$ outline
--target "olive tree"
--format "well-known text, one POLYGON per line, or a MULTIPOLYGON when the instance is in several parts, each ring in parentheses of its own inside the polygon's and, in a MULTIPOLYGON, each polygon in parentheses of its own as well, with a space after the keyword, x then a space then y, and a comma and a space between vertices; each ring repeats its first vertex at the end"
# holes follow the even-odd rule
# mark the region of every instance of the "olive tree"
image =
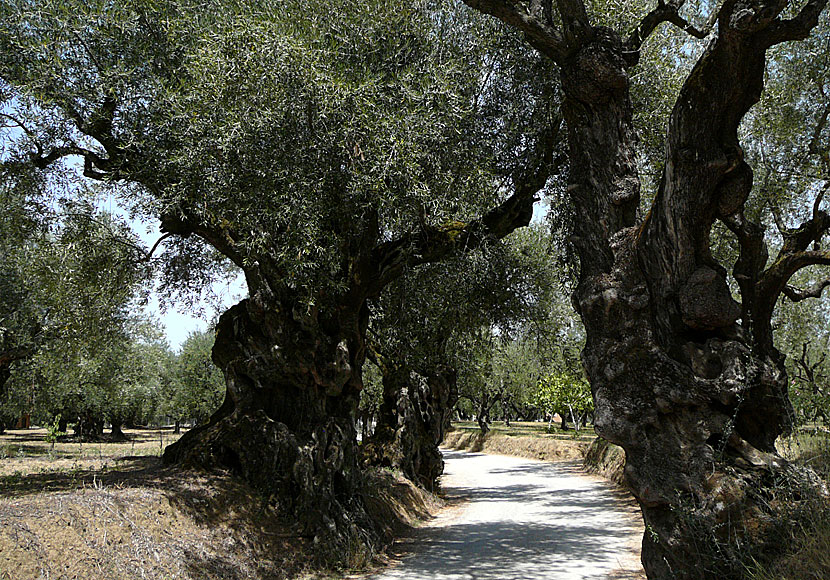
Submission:
POLYGON ((164 407, 165 413, 175 420, 177 433, 182 421, 192 420, 195 425, 205 423, 221 404, 224 393, 224 380, 220 370, 211 359, 211 352, 214 342, 214 334, 211 330, 191 332, 182 345, 173 365, 172 373, 173 377, 164 407))
MULTIPOLYGON (((468 30, 490 26, 468 13, 440 3, 286 1, 277 3, 173 0, 118 3, 70 0, 4 0, 0 6, 0 76, 14 97, 7 102, 23 128, 18 144, 36 167, 51 168, 69 155, 81 160, 85 177, 106 183, 136 214, 159 219, 166 237, 159 247, 168 265, 186 264, 206 244, 231 260, 244 274, 250 296, 220 316, 212 357, 227 379, 225 402, 206 424, 190 431, 164 453, 166 462, 228 467, 271 496, 297 518, 301 533, 322 538, 336 558, 345 559, 378 541, 361 502, 355 424, 369 317, 368 302, 408 269, 469 250, 529 223, 536 194, 545 184, 552 155, 551 135, 559 125, 532 94, 523 94, 509 120, 488 99, 502 70, 485 77, 490 34, 468 35, 468 30), (537 114, 517 115, 522 106, 537 114)), ((187 267, 166 270, 187 275, 187 267)))
MULTIPOLYGON (((802 199, 816 200, 802 222, 784 226, 778 252, 770 259, 764 225, 752 211, 752 198, 764 192, 754 185, 752 159, 741 145, 740 124, 763 92, 768 58, 783 43, 806 39, 817 25, 826 0, 808 0, 796 6, 778 1, 704 3, 660 2, 624 28, 603 26, 604 14, 581 0, 541 1, 465 0, 471 7, 494 16, 523 32, 528 42, 558 66, 563 95, 562 112, 568 132, 569 161, 568 194, 575 215, 571 240, 578 256, 579 270, 574 302, 587 330, 583 358, 596 405, 596 432, 626 449, 626 480, 641 505, 648 530, 643 542, 643 562, 650 578, 690 578, 712 573, 705 567, 723 565, 724 553, 700 567, 701 529, 725 547, 755 546, 757 555, 775 547, 767 517, 772 486, 796 473, 776 452, 774 441, 791 427, 784 358, 773 344, 772 315, 781 293, 797 298, 820 292, 787 288, 791 277, 802 268, 830 263, 830 254, 819 246, 830 219, 821 206, 820 186, 802 189, 802 199), (688 41, 664 52, 662 69, 670 72, 690 54, 696 59, 676 94, 666 128, 654 198, 647 212, 640 212, 642 180, 631 88, 641 54, 648 54, 649 41, 665 22, 687 33, 688 41), (740 253, 730 272, 712 252, 713 231, 721 226, 740 253), (733 298, 728 281, 731 274, 740 303, 733 298)), ((792 44, 790 58, 810 60, 792 44)), ((816 129, 824 143, 824 121, 816 129)))

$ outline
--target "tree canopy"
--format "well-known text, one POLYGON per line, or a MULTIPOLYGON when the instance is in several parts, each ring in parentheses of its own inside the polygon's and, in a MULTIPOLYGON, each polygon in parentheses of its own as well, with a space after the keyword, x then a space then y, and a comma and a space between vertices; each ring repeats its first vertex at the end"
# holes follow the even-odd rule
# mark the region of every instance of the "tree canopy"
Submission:
MULTIPOLYGON (((441 269, 412 274, 415 269, 490 247, 531 220, 533 202, 546 192, 553 202, 557 238, 570 249, 566 260, 577 277, 572 300, 585 325, 583 360, 595 404, 597 432, 626 447, 626 478, 651 530, 644 540, 644 561, 651 576, 693 578, 701 528, 739 542, 756 540, 727 526, 738 519, 769 537, 770 482, 802 477, 776 454, 775 440, 792 427, 786 363, 773 338, 774 311, 783 296, 794 302, 820 296, 829 283, 817 267, 830 264, 822 243, 830 223, 824 200, 827 183, 827 0, 700 3, 477 0, 414 3, 286 0, 265 6, 258 2, 6 0, 0 5, 0 94, 8 146, 3 167, 20 169, 26 189, 70 181, 78 167, 142 217, 159 219, 165 234, 159 244, 165 279, 197 284, 221 267, 209 247, 242 269, 251 295, 219 317, 212 357, 227 379, 225 402, 210 419, 167 450, 166 461, 229 468, 280 500, 297 518, 300 530, 345 555, 378 544, 360 496, 355 421, 373 314, 389 350, 411 359, 452 350, 414 328, 419 316, 450 330, 452 318, 430 312, 439 302, 399 312, 382 301, 433 284, 441 269)), ((5 354, 37 334, 18 323, 19 332, 3 334, 5 354)), ((510 271, 493 252, 473 272, 510 271)), ((504 301, 524 299, 521 279, 504 301)), ((17 320, 31 316, 14 298, 17 320)), ((509 363, 489 367, 508 378, 509 363)))

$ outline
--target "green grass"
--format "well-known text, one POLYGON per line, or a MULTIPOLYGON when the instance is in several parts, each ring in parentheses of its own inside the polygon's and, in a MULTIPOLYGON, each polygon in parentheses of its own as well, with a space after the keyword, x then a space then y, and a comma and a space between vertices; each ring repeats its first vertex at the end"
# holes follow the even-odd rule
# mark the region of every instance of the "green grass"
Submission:
POLYGON ((780 439, 777 443, 778 452, 787 459, 809 467, 816 471, 825 481, 830 481, 830 433, 814 427, 802 427, 795 433, 788 437, 780 439))

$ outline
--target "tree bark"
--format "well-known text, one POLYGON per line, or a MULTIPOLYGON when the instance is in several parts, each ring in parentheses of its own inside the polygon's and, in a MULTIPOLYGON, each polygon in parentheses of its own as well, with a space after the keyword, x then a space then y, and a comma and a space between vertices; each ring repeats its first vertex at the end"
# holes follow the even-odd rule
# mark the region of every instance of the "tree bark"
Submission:
POLYGON ((300 312, 298 303, 289 298, 266 302, 261 292, 229 309, 220 317, 212 358, 225 374, 228 389, 224 403, 205 425, 192 429, 165 450, 164 461, 204 467, 223 467, 239 475, 277 502, 282 511, 295 517, 299 533, 315 538, 323 560, 349 563, 377 546, 379 538, 365 511, 361 495, 361 475, 357 464, 356 413, 362 383, 360 370, 365 354, 363 339, 368 316, 364 305, 355 312, 342 311, 336 319, 325 319, 317 313, 300 312))
POLYGON ((374 434, 363 446, 361 453, 365 464, 397 468, 409 479, 427 489, 434 489, 438 478, 443 472, 443 458, 438 448, 449 426, 452 410, 457 400, 456 375, 454 370, 448 367, 438 368, 425 376, 399 367, 390 368, 385 364, 382 368, 383 374, 383 400, 378 417, 378 423, 374 434))
POLYGON ((538 3, 466 0, 471 6, 494 15, 523 31, 533 45, 560 65, 564 101, 561 109, 568 129, 570 165, 568 190, 575 213, 573 241, 581 263, 574 301, 588 334, 583 359, 596 405, 595 428, 601 436, 625 448, 625 477, 642 509, 647 528, 643 543, 643 564, 651 579, 731 578, 743 575, 740 551, 748 549, 759 561, 772 554, 778 541, 772 528, 775 487, 788 480, 809 478, 782 460, 775 451, 775 438, 789 430, 791 413, 783 358, 773 346, 770 321, 774 305, 792 273, 808 264, 829 263, 828 252, 806 252, 808 243, 820 236, 822 216, 816 215, 806 236, 793 236, 769 269, 762 227, 747 220, 742 210, 752 186, 752 171, 743 158, 737 135, 738 125, 763 88, 766 49, 778 42, 806 37, 824 6, 824 0, 809 1, 792 20, 778 19, 784 3, 722 3, 718 17, 718 32, 683 86, 670 120, 665 167, 656 200, 648 216, 638 223, 639 181, 635 163, 636 135, 633 127, 628 76, 644 39, 663 20, 686 26, 676 11, 682 3, 661 3, 626 42, 610 30, 592 26, 580 1, 558 3, 562 29, 538 3), (724 269, 710 254, 709 234, 716 219, 733 230, 742 250, 733 274, 741 290, 742 304, 732 300, 724 269))
POLYGON ((123 425, 123 422, 117 421, 111 421, 111 437, 113 441, 126 441, 127 438, 122 429, 123 425))
POLYGON ((8 364, 0 364, 0 397, 4 396, 5 390, 5 385, 11 375, 10 367, 10 363, 8 364))
POLYGON ((104 420, 96 416, 91 412, 85 411, 78 416, 78 420, 74 428, 75 436, 83 440, 97 440, 103 435, 104 425, 104 420))
MULTIPOLYGON (((588 335, 583 357, 596 405, 595 428, 600 435, 626 449, 626 479, 642 509, 647 528, 643 543, 643 562, 650 579, 693 578, 738 575, 737 546, 748 541, 760 556, 771 547, 765 533, 766 494, 787 465, 775 454, 774 440, 787 430, 788 404, 783 360, 769 344, 759 350, 745 331, 754 319, 745 317, 743 327, 735 323, 742 311, 729 295, 724 269, 714 262, 708 250, 708 232, 716 216, 717 191, 727 179, 740 207, 751 184, 751 173, 737 158, 737 137, 711 136, 713 123, 706 113, 715 105, 681 97, 678 108, 694 106, 701 131, 682 128, 670 155, 655 209, 642 226, 634 227, 633 201, 637 200, 638 183, 633 160, 635 142, 621 43, 599 33, 595 44, 586 46, 574 59, 578 66, 564 69, 563 86, 568 97, 565 116, 571 136, 572 165, 570 186, 579 216, 578 246, 582 267, 575 298, 588 335), (693 193, 704 198, 707 190, 714 201, 691 203, 693 193), (734 162, 733 177, 724 177, 734 162)), ((758 96, 760 77, 745 89, 758 96)), ((721 82, 748 83, 745 78, 721 82)))

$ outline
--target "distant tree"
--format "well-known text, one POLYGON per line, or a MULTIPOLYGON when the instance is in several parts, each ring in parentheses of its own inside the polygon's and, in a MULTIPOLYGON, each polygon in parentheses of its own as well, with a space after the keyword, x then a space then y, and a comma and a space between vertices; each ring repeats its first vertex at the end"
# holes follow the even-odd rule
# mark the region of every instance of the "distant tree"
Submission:
MULTIPOLYGON (((494 242, 465 256, 411 272, 396 281, 373 306, 373 316, 370 320, 369 353, 381 375, 383 391, 375 432, 360 451, 367 462, 396 467, 413 480, 431 489, 444 464, 438 447, 448 426, 458 395, 459 372, 467 373, 468 364, 475 355, 475 337, 485 328, 498 327, 506 334, 524 325, 538 314, 551 280, 553 258, 550 253, 549 238, 544 227, 536 225, 512 234, 499 243, 494 242)), ((515 367, 513 385, 520 378, 519 362, 515 367)))
POLYGON ((28 271, 30 278, 37 282, 37 304, 48 312, 43 323, 53 336, 40 347, 34 356, 33 363, 41 389, 38 398, 66 419, 76 421, 76 431, 81 435, 100 436, 107 417, 108 407, 123 402, 120 394, 125 377, 131 344, 142 321, 137 314, 148 290, 149 270, 145 262, 145 252, 126 223, 95 209, 86 202, 70 202, 62 209, 60 227, 52 242, 33 258, 28 271))
POLYGON ((191 332, 182 345, 175 362, 175 379, 172 391, 165 406, 165 413, 175 420, 177 427, 184 421, 193 421, 195 425, 206 422, 222 403, 225 390, 225 382, 221 370, 211 361, 211 352, 214 342, 214 332, 211 330, 191 332))
MULTIPOLYGON (((777 345, 780 350, 787 355, 787 368, 790 381, 790 398, 793 405, 794 423, 798 425, 820 421, 827 424, 830 419, 830 362, 827 358, 827 352, 830 345, 830 329, 827 305, 817 301, 801 301, 796 303, 782 304, 775 318, 777 345)), ((814 282, 802 279, 798 281, 804 286, 808 286, 814 282)))
POLYGON ((532 394, 533 401, 538 406, 550 417, 558 413, 562 420, 562 428, 565 429, 567 420, 571 420, 577 433, 586 419, 587 415, 595 410, 589 384, 583 377, 560 374, 548 374, 540 379, 532 394))
POLYGON ((175 356, 154 320, 142 321, 135 325, 129 343, 121 350, 122 358, 121 371, 118 378, 119 388, 113 391, 113 397, 106 402, 105 416, 111 424, 113 438, 123 437, 121 430, 122 426, 145 425, 158 416, 170 390, 169 385, 174 382, 175 364, 175 356))
POLYGON ((81 429, 98 435, 103 427, 105 400, 110 399, 123 366, 138 303, 144 299, 150 274, 143 250, 125 222, 97 210, 86 198, 93 192, 75 190, 80 199, 69 200, 52 191, 57 185, 51 182, 41 183, 28 176, 14 159, 3 159, 0 168, 6 178, 0 189, 0 196, 10 210, 0 220, 0 265, 6 273, 0 282, 5 287, 0 297, 0 316, 3 347, 0 404, 7 419, 15 414, 30 413, 47 421, 60 413, 63 421, 76 420, 81 429))
POLYGON ((27 269, 34 255, 49 244, 48 233, 54 212, 48 209, 45 177, 26 170, 12 159, 0 165, 0 206, 4 207, 0 215, 0 400, 2 400, 6 383, 11 375, 13 365, 32 356, 44 335, 44 321, 46 307, 37 303, 36 286, 27 274, 27 269))
POLYGON ((481 308, 482 313, 490 312, 491 319, 458 342, 460 408, 477 418, 481 430, 486 433, 492 418, 509 420, 513 416, 532 413, 535 406, 532 394, 542 376, 553 371, 577 374, 581 372, 579 354, 584 342, 582 325, 573 312, 563 270, 563 255, 556 247, 557 238, 540 225, 517 232, 508 241, 510 248, 505 254, 509 259, 494 262, 505 277, 504 294, 491 305, 492 310, 481 308))
POLYGON ((380 407, 383 401, 383 395, 382 374, 374 362, 373 364, 371 354, 363 371, 364 388, 361 392, 358 414, 361 430, 361 441, 366 442, 372 434, 374 430, 374 426, 377 419, 380 407))

